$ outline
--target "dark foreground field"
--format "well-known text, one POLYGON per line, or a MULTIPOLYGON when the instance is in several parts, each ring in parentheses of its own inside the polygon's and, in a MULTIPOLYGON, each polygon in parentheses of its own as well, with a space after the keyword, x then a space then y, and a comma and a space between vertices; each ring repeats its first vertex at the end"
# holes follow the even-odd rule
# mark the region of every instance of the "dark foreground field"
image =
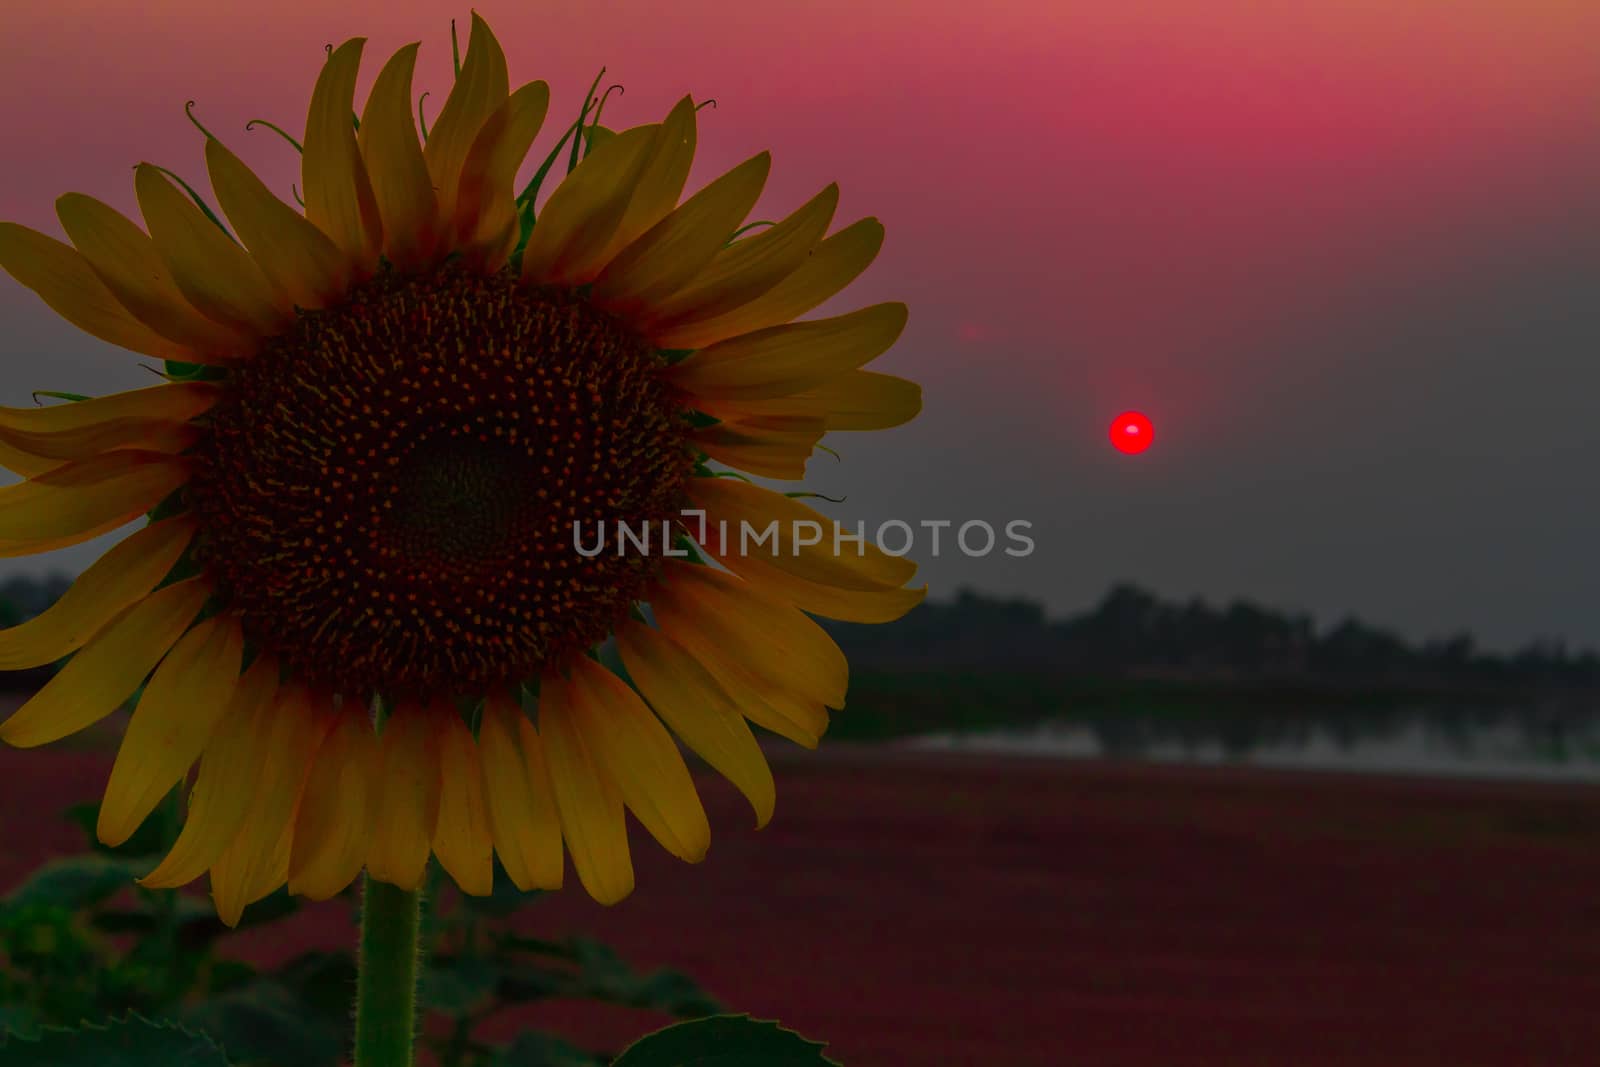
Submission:
MULTIPOLYGON (((705 864, 687 868, 637 835, 638 893, 613 910, 596 907, 573 888, 528 909, 525 923, 544 932, 592 931, 643 964, 669 964, 692 973, 730 1005, 832 1040, 832 1053, 853 1067, 876 1065, 1474 1065, 1600 1063, 1600 790, 1579 787, 1366 779, 1330 775, 912 756, 838 746, 818 756, 780 759, 778 817, 758 834, 741 799, 717 781, 705 785, 717 839, 705 864)), ((100 752, 0 750, 1 888, 55 850, 76 849, 78 833, 53 814, 100 789, 108 761, 100 752)), ((313 946, 349 943, 348 908, 333 903, 238 944, 263 963, 313 946)), ((503 1026, 536 1023, 608 1047, 664 1020, 609 1009, 552 1004, 503 1026)))

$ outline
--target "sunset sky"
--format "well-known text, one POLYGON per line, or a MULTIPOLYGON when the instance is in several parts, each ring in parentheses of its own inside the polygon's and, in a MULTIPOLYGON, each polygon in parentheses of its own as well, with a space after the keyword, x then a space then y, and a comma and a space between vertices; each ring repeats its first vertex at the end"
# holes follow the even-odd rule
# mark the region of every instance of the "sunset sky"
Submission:
MULTIPOLYGON (((627 91, 607 104, 608 126, 658 120, 683 92, 719 101, 702 115, 694 188, 762 148, 773 149, 774 171, 757 216, 786 213, 831 180, 843 187, 839 221, 877 214, 889 235, 877 264, 830 312, 891 298, 910 304, 911 327, 876 368, 916 378, 925 385, 924 417, 893 433, 829 440, 844 460, 815 459, 809 486, 844 501, 841 518, 1031 520, 1038 549, 1029 559, 924 559, 935 597, 965 585, 1043 600, 1058 614, 1084 608, 1118 578, 1173 596, 1246 597, 1332 619, 1351 612, 1422 638, 1466 627, 1500 648, 1541 635, 1600 645, 1600 11, 1594 0, 1151 1, 1091 0, 701 0, 491 1, 478 5, 505 44, 514 82, 545 78, 553 90, 546 145, 602 64, 627 91), (1160 441, 1148 454, 1124 457, 1106 443, 1109 420, 1128 407, 1151 415, 1160 441)), ((183 103, 287 196, 299 158, 270 132, 242 130, 256 116, 299 130, 325 43, 370 36, 362 97, 383 56, 418 39, 432 116, 449 84, 448 20, 469 12, 434 2, 149 0, 140 12, 106 13, 103 0, 62 0, 10 9, 0 46, 1 216, 55 232, 54 197, 75 189, 133 212, 132 164, 149 159, 200 182, 202 144, 183 103)), ((0 277, 0 404, 26 404, 32 388, 105 392, 153 381, 135 358, 73 332, 19 286, 0 277)), ((50 561, 77 570, 94 555, 83 548, 50 561)))

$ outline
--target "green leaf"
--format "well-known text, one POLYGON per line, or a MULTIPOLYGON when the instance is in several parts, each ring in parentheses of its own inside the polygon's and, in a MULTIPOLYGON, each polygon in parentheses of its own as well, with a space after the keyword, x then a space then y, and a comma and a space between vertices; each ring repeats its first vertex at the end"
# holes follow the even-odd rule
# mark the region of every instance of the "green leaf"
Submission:
POLYGON ((418 993, 419 1001, 425 1008, 453 1016, 465 1016, 486 1000, 495 989, 499 975, 492 962, 477 956, 440 956, 431 961, 422 976, 418 993))
POLYGON ((501 1049, 490 1062, 490 1067, 603 1067, 607 1060, 580 1049, 555 1036, 534 1031, 525 1031, 509 1045, 501 1049))
POLYGON ((9 1037, 0 1044, 0 1061, 8 1067, 229 1067, 222 1050, 208 1037, 168 1023, 152 1022, 131 1014, 128 1018, 103 1025, 88 1024, 72 1030, 46 1029, 35 1039, 9 1037))
POLYGON ((357 970, 353 954, 348 951, 329 952, 313 951, 296 957, 274 972, 273 979, 296 993, 305 1004, 319 1006, 332 1016, 346 1016, 356 988, 357 970))
POLYGON ((649 1034, 632 1045, 614 1061, 612 1067, 797 1067, 838 1067, 838 1063, 821 1055, 826 1043, 810 1041, 772 1021, 756 1020, 746 1015, 726 1015, 677 1024, 649 1034))
POLYGON ((36 905, 51 905, 72 911, 97 903, 134 884, 134 879, 144 872, 146 864, 125 858, 105 855, 86 854, 50 861, 38 868, 4 899, 8 907, 18 908, 36 905))
MULTIPOLYGON (((37 1039, 39 1032, 38 1020, 35 1013, 25 1005, 17 1004, 0 1004, 0 1033, 10 1038, 20 1038, 37 1039)), ((0 1041, 0 1049, 5 1046, 0 1041)))
MULTIPOLYGON (((277 982, 267 979, 249 984, 191 1006, 183 1012, 183 1022, 214 1037, 237 1063, 302 1067, 339 1067, 345 1043, 343 1030, 309 1010, 307 1004, 277 982)), ((340 1001, 341 1015, 347 1008, 347 1002, 340 1001)))

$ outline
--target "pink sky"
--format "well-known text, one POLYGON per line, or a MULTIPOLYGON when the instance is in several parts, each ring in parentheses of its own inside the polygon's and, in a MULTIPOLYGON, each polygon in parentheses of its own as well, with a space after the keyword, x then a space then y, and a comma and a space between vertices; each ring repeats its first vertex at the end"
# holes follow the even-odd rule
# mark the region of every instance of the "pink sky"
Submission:
MULTIPOLYGON (((720 100, 703 118, 697 184, 763 147, 774 149, 774 175, 759 213, 785 212, 832 179, 842 184, 841 219, 876 213, 889 229, 884 255, 846 301, 907 300, 913 325, 883 366, 927 383, 927 416, 884 442, 850 441, 847 482, 913 513, 952 490, 936 469, 953 439, 1027 477, 980 479, 960 500, 969 509, 1016 513, 1033 485, 1056 482, 1096 513, 1173 526, 1155 493, 1215 480, 1279 484, 1308 469, 1335 479, 1345 445, 1371 462, 1370 442, 1325 440, 1365 419, 1390 449, 1415 451, 1402 423, 1409 403, 1368 404, 1372 381, 1423 383, 1451 363, 1447 352, 1383 355, 1308 343, 1354 316, 1384 322, 1455 271, 1548 251, 1576 229, 1591 235, 1600 180, 1600 7, 1591 0, 1348 2, 1046 0, 967 3, 883 0, 481 3, 506 47, 514 78, 549 80, 555 117, 572 113, 601 63, 628 89, 607 111, 617 125, 656 119, 684 91, 720 100), (1126 406, 1152 412, 1164 441, 1134 479, 1102 443, 1105 421, 1126 406)), ((181 109, 193 97, 200 117, 286 193, 297 159, 269 133, 241 131, 257 115, 298 128, 325 43, 370 36, 365 88, 382 57, 408 40, 424 41, 421 79, 435 114, 448 80, 448 18, 468 13, 438 4, 296 0, 246 5, 170 0, 110 14, 98 0, 60 0, 10 11, 0 56, 7 166, 0 216, 54 230, 51 205, 58 192, 79 189, 131 209, 131 165, 146 158, 198 179, 201 144, 181 109)), ((1053 517, 1064 538, 1105 537, 1100 556, 1064 555, 1046 570, 929 572, 1076 606, 1115 573, 1163 584, 1172 592, 1251 592, 1328 612, 1350 606, 1416 628, 1492 624, 1471 599, 1386 597, 1384 580, 1342 602, 1348 582, 1319 584, 1303 559, 1255 576, 1245 562, 1153 543, 1140 548, 1064 506, 1053 517)), ((0 309, 41 346, 66 349, 69 338, 13 286, 0 286, 0 309)), ((1546 600, 1529 599, 1510 629, 1581 628, 1552 575, 1546 600)), ((64 359, 54 377, 0 371, 7 403, 35 384, 83 384, 101 355, 64 359)))

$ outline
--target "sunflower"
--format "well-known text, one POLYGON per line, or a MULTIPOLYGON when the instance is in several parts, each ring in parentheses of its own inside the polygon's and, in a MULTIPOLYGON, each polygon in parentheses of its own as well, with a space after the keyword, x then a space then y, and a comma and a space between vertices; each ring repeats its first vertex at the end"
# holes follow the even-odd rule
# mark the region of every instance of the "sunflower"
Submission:
POLYGON ((698 862, 709 848, 708 822, 677 742, 730 779, 765 824, 774 810, 774 779, 749 723, 813 748, 846 696, 847 663, 812 616, 888 622, 918 603, 911 563, 870 546, 799 536, 817 511, 734 473, 796 481, 824 432, 897 426, 921 408, 915 384, 859 369, 898 339, 907 312, 892 302, 829 318, 792 322, 847 286, 877 255, 883 228, 869 217, 828 235, 838 197, 832 185, 777 223, 743 226, 768 176, 763 152, 680 201, 696 146, 696 105, 686 97, 659 123, 610 132, 584 112, 568 131, 576 161, 534 217, 538 180, 518 194, 513 185, 548 110, 543 81, 510 90, 504 53, 486 24, 474 16, 467 52, 431 132, 412 121, 413 44, 384 64, 358 117, 353 105, 362 38, 332 50, 313 90, 301 151, 304 212, 283 201, 209 133, 204 154, 219 214, 161 167, 139 165, 134 184, 143 227, 87 195, 63 195, 56 208, 70 245, 13 223, 0 224, 0 266, 84 332, 166 363, 166 384, 77 402, 0 411, 0 461, 26 480, 0 490, 0 555, 38 554, 150 519, 102 555, 46 613, 0 634, 0 669, 69 661, 0 728, 8 744, 35 747, 86 728, 138 695, 107 784, 96 831, 107 845, 122 843, 197 764, 181 836, 144 885, 175 887, 207 874, 223 919, 280 887, 317 900, 337 894, 361 874, 411 890, 433 856, 467 894, 491 891, 494 855, 519 889, 559 887, 567 853, 584 888, 607 904, 633 889, 625 810, 674 856, 698 862), (605 552, 580 552, 575 529, 662 530, 663 548, 625 537, 605 552), (760 552, 744 551, 740 524, 778 533, 760 552))

